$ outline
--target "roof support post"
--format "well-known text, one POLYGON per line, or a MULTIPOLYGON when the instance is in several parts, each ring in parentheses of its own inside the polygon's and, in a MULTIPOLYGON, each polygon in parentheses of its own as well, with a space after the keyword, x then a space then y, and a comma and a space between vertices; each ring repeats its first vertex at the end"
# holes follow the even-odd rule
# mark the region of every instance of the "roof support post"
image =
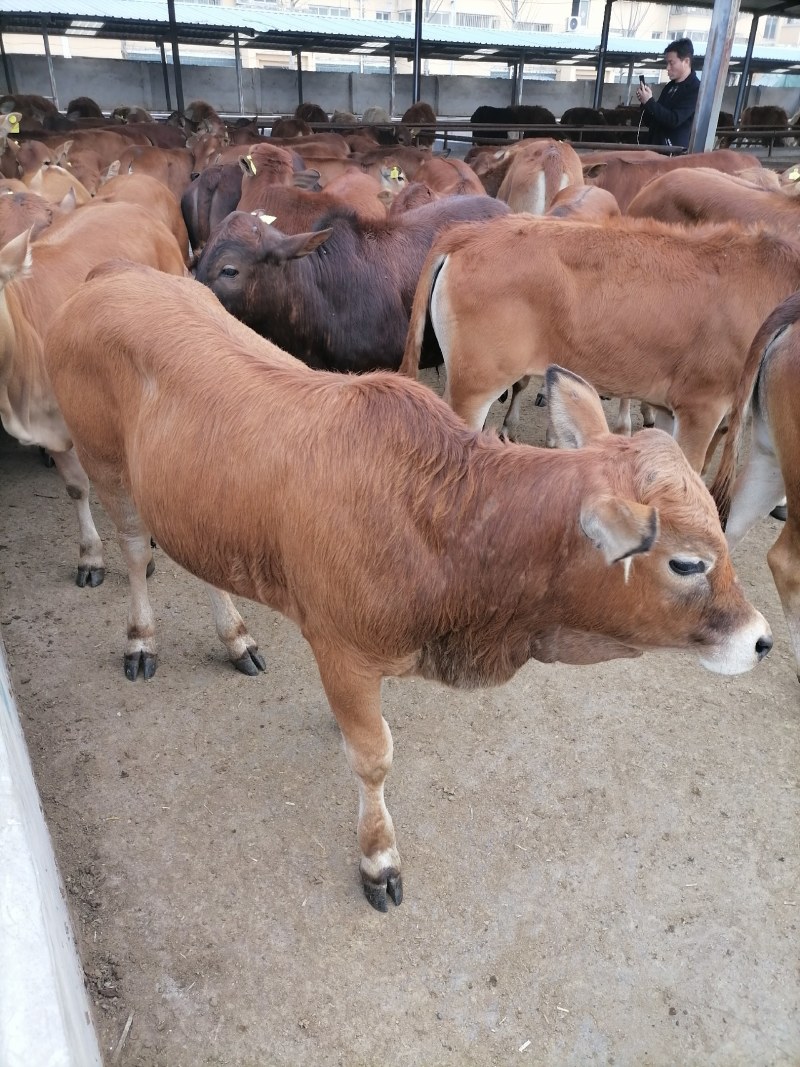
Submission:
POLYGON ((166 109, 169 113, 173 110, 172 106, 170 84, 163 37, 157 40, 160 51, 164 84, 166 109))
POLYGON ((514 99, 514 103, 518 105, 522 105, 524 81, 524 69, 526 58, 524 52, 516 65, 516 75, 514 99))
POLYGON ((170 36, 173 60, 173 74, 175 85, 177 108, 182 114, 184 110, 184 101, 179 51, 177 27, 175 13, 174 0, 167 0, 170 31, 170 36))
POLYGON ((750 84, 750 70, 755 41, 760 17, 758 14, 753 14, 744 60, 739 83, 733 118, 734 126, 738 126, 745 106, 750 84))
POLYGON ((613 0, 606 0, 598 57, 597 70, 593 102, 593 107, 598 110, 601 105, 603 90, 604 76, 612 10, 613 0))
POLYGON ((298 97, 298 103, 301 104, 304 102, 303 97, 302 66, 302 51, 298 50, 296 53, 297 81, 298 97))
POLYGON ((239 108, 240 115, 244 115, 243 98, 243 93, 242 70, 239 36, 238 29, 234 33, 234 44, 235 62, 239 108))
POLYGON ((634 60, 632 58, 628 64, 626 85, 625 100, 626 106, 630 105, 632 90, 632 85, 634 64, 634 60))
POLYGON ((421 98, 421 46, 423 15, 423 0, 415 0, 414 46, 413 55, 413 71, 412 104, 419 102, 421 98))
POLYGON ((43 19, 42 26, 42 31, 45 53, 46 54, 51 91, 52 100, 58 110, 60 110, 54 73, 54 69, 47 30, 47 22, 43 19))
POLYGON ((3 37, 2 28, 2 21, 0 18, 0 55, 2 58, 2 62, 6 84, 7 92, 12 94, 16 92, 13 75, 8 57, 6 53, 3 37))
POLYGON ((739 8, 739 0, 715 0, 704 61, 703 74, 694 121, 688 148, 689 152, 702 152, 712 150, 720 108, 732 48, 739 8))
POLYGON ((394 41, 389 42, 389 113, 392 118, 395 113, 396 93, 396 68, 395 45, 394 41))

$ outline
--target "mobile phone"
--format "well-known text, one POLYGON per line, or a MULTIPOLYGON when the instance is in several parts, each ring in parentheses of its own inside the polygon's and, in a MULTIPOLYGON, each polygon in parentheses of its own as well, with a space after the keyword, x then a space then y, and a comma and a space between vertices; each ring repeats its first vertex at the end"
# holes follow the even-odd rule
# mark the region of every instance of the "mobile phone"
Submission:
POLYGON ((639 81, 641 86, 645 86, 646 85, 646 81, 644 76, 640 74, 639 77, 639 81))

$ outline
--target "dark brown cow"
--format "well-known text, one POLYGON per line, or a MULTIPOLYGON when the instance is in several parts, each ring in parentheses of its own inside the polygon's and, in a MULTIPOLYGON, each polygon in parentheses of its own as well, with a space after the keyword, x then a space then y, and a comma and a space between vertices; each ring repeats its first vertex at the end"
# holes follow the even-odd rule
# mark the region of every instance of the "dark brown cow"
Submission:
POLYGON ((181 199, 181 210, 187 229, 192 249, 196 251, 203 247, 213 229, 229 214, 236 209, 241 197, 243 171, 238 164, 216 164, 207 168, 195 178, 181 199))
MULTIPOLYGON (((757 127, 762 127, 766 129, 782 129, 789 133, 789 121, 787 113, 783 108, 773 105, 751 106, 743 111, 739 125, 744 128, 757 127)), ((750 136, 751 143, 772 144, 779 147, 785 145, 785 137, 777 137, 754 138, 750 136)))
POLYGON ((239 211, 228 216, 213 232, 197 264, 196 278, 209 286, 232 314, 313 367, 347 372, 399 367, 414 293, 422 264, 436 233, 462 221, 483 221, 509 212, 507 206, 482 195, 478 197, 450 197, 383 223, 362 223, 349 211, 332 212, 317 221, 312 232, 285 236, 259 216, 239 211))
POLYGON ((397 130, 397 142, 402 145, 412 145, 431 149, 437 136, 435 129, 426 130, 418 128, 420 124, 436 124, 436 114, 431 105, 423 101, 419 101, 407 109, 401 117, 401 124, 397 130))
POLYGON ((368 901, 381 911, 403 899, 401 861, 383 787, 392 762, 392 736, 381 712, 380 690, 384 677, 417 675, 462 688, 501 684, 530 659, 588 664, 656 649, 691 650, 708 669, 732 675, 753 668, 773 644, 767 623, 745 598, 735 575, 711 497, 673 442, 655 430, 624 439, 609 435, 598 396, 584 381, 556 367, 547 372, 548 398, 563 451, 510 446, 467 429, 430 390, 394 375, 336 376, 312 372, 226 315, 216 300, 192 281, 129 269, 99 273, 63 309, 51 331, 46 363, 80 456, 119 533, 132 585, 126 657, 156 656, 153 614, 146 594, 151 534, 175 561, 208 583, 268 605, 297 623, 310 644, 358 786, 360 871, 368 901), (151 330, 153 306, 160 309, 160 331, 151 330))

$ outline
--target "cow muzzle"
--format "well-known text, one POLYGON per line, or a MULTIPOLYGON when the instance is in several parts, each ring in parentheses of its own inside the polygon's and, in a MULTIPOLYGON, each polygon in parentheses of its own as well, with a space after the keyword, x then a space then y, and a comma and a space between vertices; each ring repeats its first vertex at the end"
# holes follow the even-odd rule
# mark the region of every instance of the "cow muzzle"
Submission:
POLYGON ((699 656, 701 664, 712 672, 729 675, 736 675, 750 670, 767 655, 774 644, 770 628, 763 616, 755 610, 753 616, 748 623, 734 632, 725 640, 710 650, 703 651, 699 656))

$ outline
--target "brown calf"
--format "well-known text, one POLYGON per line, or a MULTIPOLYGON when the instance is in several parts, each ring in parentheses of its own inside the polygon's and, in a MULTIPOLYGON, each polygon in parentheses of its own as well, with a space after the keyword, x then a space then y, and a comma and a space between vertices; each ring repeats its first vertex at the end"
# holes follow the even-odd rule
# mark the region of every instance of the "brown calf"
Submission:
POLYGON ((501 684, 529 659, 590 664, 655 648, 691 649, 710 670, 734 674, 753 667, 772 645, 767 624, 746 601, 735 578, 712 499, 673 442, 655 430, 626 439, 609 436, 598 397, 584 381, 555 367, 548 374, 549 400, 559 440, 573 449, 553 451, 510 445, 468 430, 429 389, 388 373, 346 377, 310 370, 230 318, 214 297, 195 282, 133 268, 94 276, 62 311, 50 332, 46 364, 80 456, 120 534, 132 588, 128 655, 155 655, 152 616, 145 588, 151 533, 175 561, 212 584, 269 605, 297 623, 312 648, 358 784, 361 873, 368 899, 381 910, 402 898, 401 865, 383 786, 392 761, 392 736, 381 713, 380 692, 383 677, 416 674, 457 687, 501 684), (161 311, 161 331, 149 329, 155 303, 161 311))
POLYGON ((780 304, 768 317, 754 339, 745 372, 742 377, 720 466, 712 488, 721 516, 726 523, 726 534, 730 548, 738 544, 757 520, 767 515, 785 496, 787 504, 787 518, 778 538, 768 553, 768 561, 782 604, 800 679, 800 294, 793 294, 780 304), (752 409, 751 438, 747 462, 734 482, 738 457, 741 452, 748 409, 752 409))
MULTIPOLYGON (((732 224, 687 229, 647 220, 622 218, 601 224, 515 217, 495 219, 470 231, 462 226, 437 237, 420 276, 401 370, 415 375, 428 317, 447 368, 446 399, 470 426, 481 429, 492 402, 506 389, 530 375, 540 375, 553 358, 585 377, 601 392, 622 398, 639 398, 660 409, 666 427, 674 422, 675 435, 693 467, 701 471, 719 423, 730 410, 752 338, 771 307, 800 287, 800 243, 768 233, 747 233, 732 224)), ((504 429, 513 438, 518 418, 518 395, 507 414, 504 429)))

